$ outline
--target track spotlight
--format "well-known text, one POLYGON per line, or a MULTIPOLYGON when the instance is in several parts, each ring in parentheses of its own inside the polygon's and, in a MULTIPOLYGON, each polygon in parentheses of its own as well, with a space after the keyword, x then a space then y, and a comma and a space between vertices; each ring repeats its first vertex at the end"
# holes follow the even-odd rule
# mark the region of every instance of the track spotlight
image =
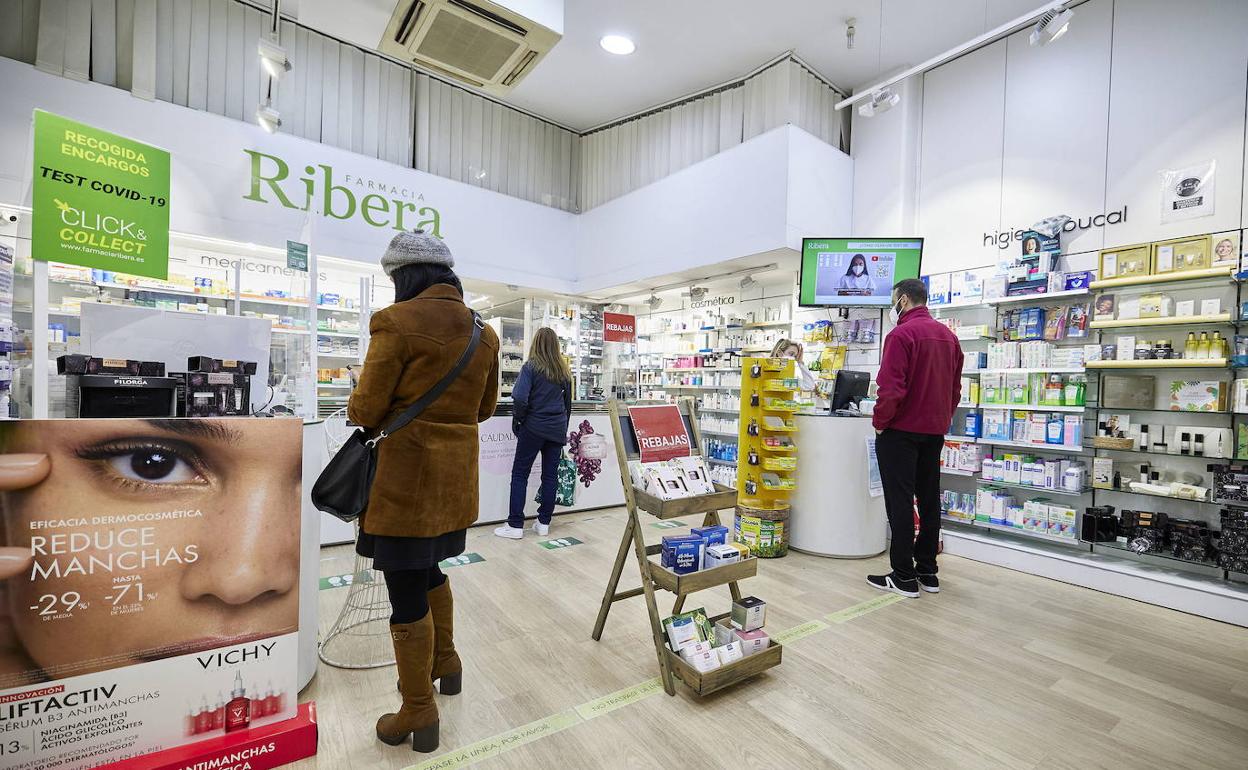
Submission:
POLYGON ((704 287, 697 287, 691 286, 688 293, 689 297, 695 302, 701 300, 708 293, 708 289, 704 287))
POLYGON ((657 309, 664 301, 653 292, 650 297, 646 300, 646 304, 653 310, 657 309))
POLYGON ((858 106, 858 113, 861 117, 869 118, 886 111, 897 105, 901 100, 901 95, 893 91, 891 87, 887 87, 872 94, 871 98, 858 106))
POLYGON ((739 281, 739 288, 744 289, 754 286, 757 282, 752 275, 747 275, 739 281))
POLYGON ((291 65, 287 57, 286 49, 272 40, 262 36, 259 41, 258 50, 261 65, 267 75, 276 80, 280 80, 283 74, 291 69, 291 65))
POLYGON ((271 134, 275 132, 281 125, 280 113, 272 107, 271 101, 267 101, 258 108, 255 115, 258 123, 266 132, 271 134))
POLYGON ((852 51, 855 47, 856 25, 856 18, 850 18, 846 20, 846 48, 852 51))
POLYGON ((1069 9, 1060 6, 1045 13, 1037 22, 1029 38, 1031 46, 1043 46, 1055 41, 1067 32, 1074 13, 1069 9))

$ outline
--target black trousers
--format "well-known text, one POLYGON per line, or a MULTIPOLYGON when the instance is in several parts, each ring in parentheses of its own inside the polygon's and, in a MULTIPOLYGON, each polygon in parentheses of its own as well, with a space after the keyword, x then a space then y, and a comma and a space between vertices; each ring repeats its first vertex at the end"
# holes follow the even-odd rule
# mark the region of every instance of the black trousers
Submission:
POLYGON ((385 570, 383 573, 392 608, 391 624, 403 624, 418 621, 429 612, 428 592, 441 586, 447 580, 438 565, 434 565, 425 569, 397 570, 385 570))
POLYGON ((943 435, 920 434, 888 429, 876 437, 876 451, 891 532, 890 560, 893 573, 898 579, 913 580, 917 573, 936 575, 940 525, 940 478, 939 459, 944 442, 943 435), (914 503, 917 498, 919 515, 919 536, 914 537, 914 503))

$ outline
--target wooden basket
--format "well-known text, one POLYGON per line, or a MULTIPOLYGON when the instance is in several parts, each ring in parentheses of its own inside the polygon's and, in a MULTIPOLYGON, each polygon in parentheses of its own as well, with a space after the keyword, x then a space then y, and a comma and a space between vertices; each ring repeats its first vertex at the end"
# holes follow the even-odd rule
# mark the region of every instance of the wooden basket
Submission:
POLYGON ((660 519, 669 519, 689 514, 723 510, 735 507, 737 500, 737 491, 733 488, 715 483, 716 492, 712 494, 666 500, 657 497, 634 487, 633 493, 636 506, 660 519))
POLYGON ((780 664, 782 659, 782 645, 772 640, 768 649, 706 673, 701 673, 691 666, 678 654, 665 647, 664 649, 674 674, 697 695, 704 696, 742 681, 780 664))
POLYGON ((708 569, 700 570, 686 574, 677 574, 650 559, 650 571, 653 582, 661 588, 679 595, 683 595, 756 576, 758 559, 751 557, 738 562, 708 569))
POLYGON ((1093 438, 1093 447, 1098 448, 1115 450, 1134 450, 1136 445, 1135 439, 1129 438, 1124 438, 1104 437, 1098 436, 1093 438))

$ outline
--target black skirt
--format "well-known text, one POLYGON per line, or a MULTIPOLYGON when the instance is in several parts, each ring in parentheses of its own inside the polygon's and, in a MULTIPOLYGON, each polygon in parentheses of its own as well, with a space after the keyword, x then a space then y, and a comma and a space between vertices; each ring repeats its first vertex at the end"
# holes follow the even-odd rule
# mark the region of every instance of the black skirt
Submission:
POLYGON ((361 556, 373 559, 373 567, 380 571, 428 569, 443 560, 462 554, 466 548, 466 530, 462 529, 433 537, 401 537, 370 534, 360 531, 356 544, 356 552, 361 556))

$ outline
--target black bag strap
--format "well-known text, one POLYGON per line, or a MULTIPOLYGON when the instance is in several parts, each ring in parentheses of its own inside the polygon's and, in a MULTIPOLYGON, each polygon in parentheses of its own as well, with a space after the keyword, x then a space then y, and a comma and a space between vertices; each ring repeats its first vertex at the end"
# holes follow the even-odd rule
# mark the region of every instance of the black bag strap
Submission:
POLYGON ((434 386, 400 414, 376 436, 366 442, 371 449, 383 439, 405 427, 442 395, 445 391, 459 376, 471 360, 480 341, 481 333, 485 325, 477 311, 472 311, 472 336, 467 346, 450 371, 437 382, 434 386))

